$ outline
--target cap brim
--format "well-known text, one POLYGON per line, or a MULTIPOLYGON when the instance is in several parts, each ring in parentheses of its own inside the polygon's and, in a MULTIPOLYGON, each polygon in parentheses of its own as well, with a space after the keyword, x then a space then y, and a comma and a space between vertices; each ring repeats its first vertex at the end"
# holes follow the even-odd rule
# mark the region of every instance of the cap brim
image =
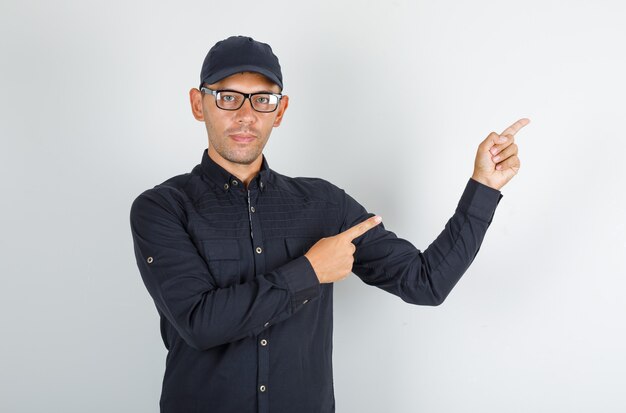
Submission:
POLYGON ((282 83, 275 74, 268 70, 264 68, 252 65, 239 65, 241 66, 230 67, 217 72, 201 80, 203 83, 212 84, 217 82, 229 76, 237 73, 246 72, 254 72, 262 74, 266 77, 271 81, 279 86, 282 91, 283 87, 282 83))

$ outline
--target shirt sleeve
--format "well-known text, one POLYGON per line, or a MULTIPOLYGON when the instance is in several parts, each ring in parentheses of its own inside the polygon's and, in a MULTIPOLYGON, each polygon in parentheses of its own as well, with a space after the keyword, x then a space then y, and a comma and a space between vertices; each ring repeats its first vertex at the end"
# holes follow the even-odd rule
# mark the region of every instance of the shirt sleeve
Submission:
MULTIPOLYGON (((460 199, 454 213, 438 236, 423 252, 419 250, 408 241, 397 237, 393 232, 386 230, 382 223, 354 240, 356 248, 353 272, 366 283, 380 288, 398 296, 408 303, 423 305, 438 305, 442 303, 475 258, 502 195, 499 191, 478 182, 470 178, 460 199)), ((368 212, 356 201, 344 192, 344 220, 341 232, 374 215, 368 212)))
POLYGON ((135 199, 131 207, 130 222, 136 260, 142 279, 158 310, 170 322, 185 341, 194 349, 203 350, 260 333, 263 329, 287 319, 301 307, 304 301, 316 298, 320 293, 319 281, 309 261, 303 255, 269 272, 257 276, 251 281, 224 288, 217 288, 205 262, 186 230, 184 212, 166 196, 153 189, 144 192, 135 199))

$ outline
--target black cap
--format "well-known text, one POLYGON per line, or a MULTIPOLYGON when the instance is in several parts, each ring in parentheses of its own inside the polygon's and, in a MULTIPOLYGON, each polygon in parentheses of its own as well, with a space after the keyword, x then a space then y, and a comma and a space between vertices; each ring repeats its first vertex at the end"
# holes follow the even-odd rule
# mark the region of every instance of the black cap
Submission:
POLYGON ((210 49, 203 62, 201 73, 201 85, 204 83, 211 84, 216 82, 233 74, 241 72, 256 72, 263 75, 283 89, 282 76, 280 65, 278 59, 274 54, 270 46, 246 36, 233 36, 218 42, 210 49))

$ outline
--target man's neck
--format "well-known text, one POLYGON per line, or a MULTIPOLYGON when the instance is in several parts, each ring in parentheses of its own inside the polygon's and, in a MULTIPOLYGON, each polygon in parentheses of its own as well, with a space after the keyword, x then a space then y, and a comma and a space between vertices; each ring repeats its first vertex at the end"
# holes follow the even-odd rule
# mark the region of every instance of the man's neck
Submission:
POLYGON ((250 164, 241 164, 228 161, 218 154, 210 145, 208 149, 208 154, 211 159, 227 171, 238 178, 245 186, 247 188, 252 179, 259 173, 262 165, 262 154, 250 164))

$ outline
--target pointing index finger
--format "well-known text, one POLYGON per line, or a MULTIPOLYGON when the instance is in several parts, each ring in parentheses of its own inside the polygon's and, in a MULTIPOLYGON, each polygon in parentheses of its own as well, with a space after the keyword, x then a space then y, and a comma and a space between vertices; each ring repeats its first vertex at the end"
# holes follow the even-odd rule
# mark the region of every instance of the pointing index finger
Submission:
POLYGON ((517 121, 503 131, 500 135, 515 135, 518 131, 529 123, 530 123, 530 119, 526 118, 522 118, 517 121))
POLYGON ((341 235, 347 237, 351 241, 360 236, 364 234, 371 229, 378 225, 383 219, 379 216, 373 216, 350 228, 340 234, 341 235))

